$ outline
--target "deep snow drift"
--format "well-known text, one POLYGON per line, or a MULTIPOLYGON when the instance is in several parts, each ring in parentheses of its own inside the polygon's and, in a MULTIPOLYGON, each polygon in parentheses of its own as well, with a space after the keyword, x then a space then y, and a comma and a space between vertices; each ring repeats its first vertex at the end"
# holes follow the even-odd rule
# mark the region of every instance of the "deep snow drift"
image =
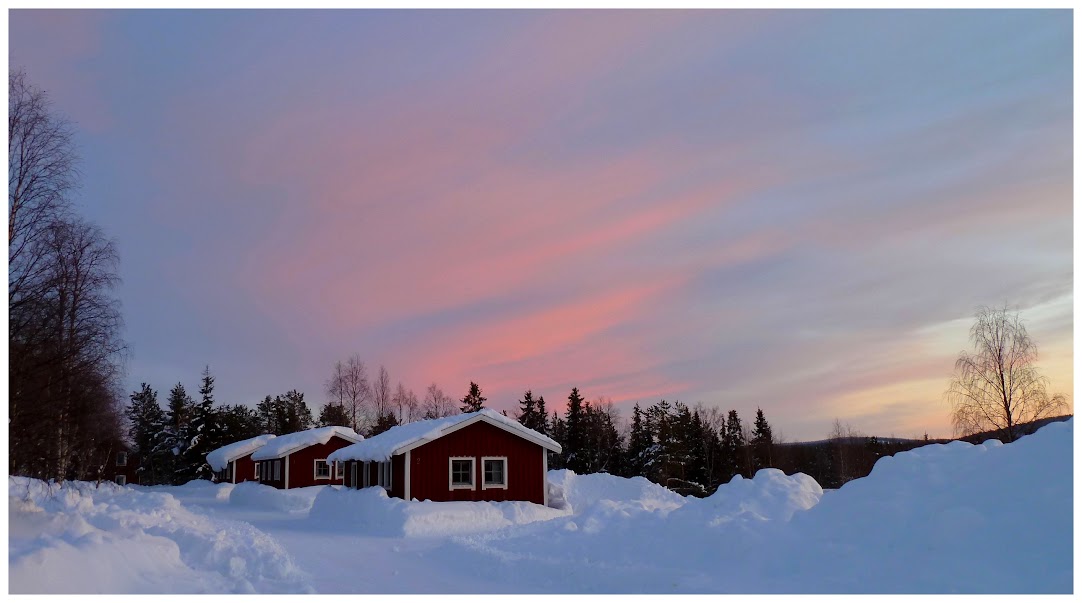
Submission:
POLYGON ((706 499, 684 498, 645 480, 557 471, 549 473, 551 509, 527 503, 435 503, 392 500, 379 488, 353 491, 327 486, 282 492, 257 484, 223 485, 196 482, 180 487, 121 487, 113 485, 65 484, 62 488, 23 478, 9 479, 9 586, 11 592, 523 592, 719 592, 1071 593, 1072 586, 1072 454, 1073 420, 1049 425, 1015 443, 931 445, 881 460, 869 476, 826 493, 809 476, 763 469, 752 479, 737 478, 706 499))

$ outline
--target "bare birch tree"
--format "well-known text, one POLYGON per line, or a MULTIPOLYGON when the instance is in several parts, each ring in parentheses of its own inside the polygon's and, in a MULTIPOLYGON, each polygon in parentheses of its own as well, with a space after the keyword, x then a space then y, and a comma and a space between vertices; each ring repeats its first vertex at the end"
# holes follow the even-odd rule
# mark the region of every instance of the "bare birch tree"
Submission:
POLYGON ((979 307, 970 334, 973 352, 961 352, 955 364, 955 372, 946 396, 952 407, 952 423, 957 434, 966 435, 989 430, 997 430, 1004 442, 1012 442, 1022 435, 1017 427, 1021 424, 1041 419, 1067 410, 1066 398, 1061 394, 1047 395, 1047 378, 1038 373, 1036 365, 1038 354, 1036 345, 1031 339, 1018 313, 1006 308, 979 307))
POLYGON ((371 399, 371 389, 367 376, 367 368, 356 353, 345 362, 336 362, 332 376, 326 384, 325 391, 330 401, 338 404, 344 407, 351 421, 351 428, 358 433, 372 423, 368 407, 371 399))
POLYGON ((458 410, 455 404, 455 400, 443 392, 443 391, 436 383, 432 383, 427 388, 424 400, 422 404, 423 416, 427 419, 444 417, 458 414, 458 410))
POLYGON ((387 369, 381 364, 378 375, 372 385, 372 397, 375 414, 377 420, 390 412, 392 407, 392 398, 393 394, 389 375, 387 369))

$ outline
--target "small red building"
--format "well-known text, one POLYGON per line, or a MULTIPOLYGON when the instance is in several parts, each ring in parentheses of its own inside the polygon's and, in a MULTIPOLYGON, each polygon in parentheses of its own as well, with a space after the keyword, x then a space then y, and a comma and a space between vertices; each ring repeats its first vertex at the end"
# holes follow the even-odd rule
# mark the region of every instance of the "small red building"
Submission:
POLYGON ((407 500, 456 501, 525 501, 547 505, 547 451, 561 452, 560 445, 546 436, 530 429, 494 411, 486 409, 477 412, 415 422, 397 427, 331 454, 329 460, 344 463, 344 486, 355 488, 379 485, 385 488, 389 495, 407 500))
POLYGON ((214 481, 221 483, 240 483, 259 479, 259 465, 251 459, 251 455, 277 436, 270 434, 264 434, 253 438, 232 443, 217 449, 207 454, 207 461, 214 473, 214 481))
POLYGON ((361 442, 365 439, 346 426, 328 426, 279 436, 266 443, 251 456, 252 460, 259 464, 259 483, 282 489, 286 489, 320 485, 342 485, 342 471, 327 459, 334 451, 361 442))
POLYGON ((110 479, 119 485, 140 484, 138 469, 140 459, 131 451, 131 447, 122 442, 117 442, 110 452, 102 475, 104 479, 110 479))

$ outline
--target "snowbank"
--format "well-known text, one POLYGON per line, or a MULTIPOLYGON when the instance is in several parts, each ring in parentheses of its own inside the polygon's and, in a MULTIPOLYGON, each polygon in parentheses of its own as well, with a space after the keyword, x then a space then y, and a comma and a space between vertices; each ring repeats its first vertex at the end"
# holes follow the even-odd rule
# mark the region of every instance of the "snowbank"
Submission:
POLYGON ((229 505, 265 510, 281 511, 293 513, 307 512, 312 508, 313 502, 321 491, 325 489, 334 489, 330 486, 316 486, 283 490, 254 482, 243 482, 234 486, 228 497, 229 505))
POLYGON ((309 515, 310 521, 322 526, 376 536, 435 537, 489 531, 509 526, 547 520, 566 515, 568 512, 526 502, 455 502, 407 501, 389 497, 381 486, 357 490, 349 489, 327 489, 319 493, 309 515))
POLYGON ((549 471, 548 476, 550 499, 550 505, 557 507, 567 504, 575 513, 580 513, 603 500, 615 503, 626 508, 629 512, 638 511, 666 513, 683 505, 687 501, 684 497, 642 477, 624 478, 610 475, 605 473, 584 475, 578 475, 569 469, 549 471))
MULTIPOLYGON (((67 482, 60 486, 29 478, 9 478, 9 587, 11 593, 196 593, 311 592, 307 575, 296 567, 288 553, 273 539, 246 523, 210 518, 185 509, 172 495, 147 490, 126 488, 109 483, 96 485, 83 482, 67 482)), ((198 484, 186 486, 192 490, 203 487, 198 484)))

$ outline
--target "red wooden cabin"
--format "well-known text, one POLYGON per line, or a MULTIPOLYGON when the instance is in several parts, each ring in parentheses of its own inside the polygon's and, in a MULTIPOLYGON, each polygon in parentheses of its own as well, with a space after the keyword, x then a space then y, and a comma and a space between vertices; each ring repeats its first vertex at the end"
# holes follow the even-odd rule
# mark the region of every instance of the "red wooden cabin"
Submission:
POLYGON ((342 485, 342 471, 327 459, 332 453, 342 448, 361 442, 364 438, 348 427, 328 426, 279 436, 267 443, 252 455, 252 460, 260 464, 259 473, 259 483, 282 489, 286 489, 320 485, 342 485))
POLYGON ((401 425, 332 454, 329 459, 344 462, 344 486, 357 488, 379 485, 385 488, 389 495, 409 500, 454 501, 526 501, 547 505, 547 451, 560 452, 561 448, 555 441, 494 411, 486 410, 401 425))
POLYGON ((214 473, 214 481, 221 483, 240 483, 259 479, 259 464, 253 461, 251 455, 277 436, 270 434, 264 434, 259 436, 226 445, 207 454, 207 461, 214 473))

